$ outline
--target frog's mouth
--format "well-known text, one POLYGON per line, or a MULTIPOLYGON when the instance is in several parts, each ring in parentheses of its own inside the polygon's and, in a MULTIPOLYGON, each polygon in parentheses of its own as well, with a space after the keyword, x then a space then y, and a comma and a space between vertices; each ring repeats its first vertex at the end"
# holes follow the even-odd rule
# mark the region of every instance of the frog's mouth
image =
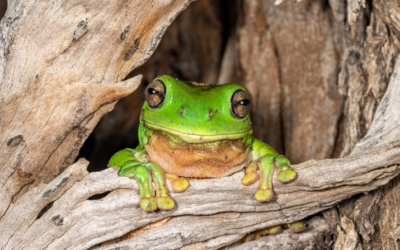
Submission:
POLYGON ((205 135, 191 134, 184 133, 168 128, 150 123, 146 121, 145 120, 145 125, 151 129, 164 131, 170 134, 174 135, 178 137, 184 141, 190 143, 202 143, 218 141, 225 140, 235 140, 240 139, 246 137, 247 134, 252 131, 251 129, 240 133, 226 134, 205 135))

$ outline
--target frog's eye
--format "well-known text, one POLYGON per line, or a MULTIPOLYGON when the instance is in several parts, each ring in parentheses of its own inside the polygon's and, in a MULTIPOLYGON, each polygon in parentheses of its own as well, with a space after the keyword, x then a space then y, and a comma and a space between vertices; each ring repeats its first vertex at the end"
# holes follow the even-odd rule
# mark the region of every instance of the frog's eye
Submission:
POLYGON ((145 97, 149 107, 155 108, 161 106, 164 100, 166 92, 166 90, 165 86, 163 82, 159 80, 155 80, 157 81, 154 81, 148 85, 145 91, 145 97))
POLYGON ((233 95, 231 99, 231 111, 234 115, 235 116, 239 118, 245 118, 250 111, 251 108, 251 104, 250 97, 248 93, 242 90, 237 90, 233 95))

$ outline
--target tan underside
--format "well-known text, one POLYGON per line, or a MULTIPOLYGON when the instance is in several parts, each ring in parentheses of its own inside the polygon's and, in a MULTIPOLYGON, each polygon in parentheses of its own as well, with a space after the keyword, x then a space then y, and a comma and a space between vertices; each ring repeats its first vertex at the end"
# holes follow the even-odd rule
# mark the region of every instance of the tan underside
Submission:
POLYGON ((145 148, 150 160, 159 164, 163 170, 167 173, 185 177, 197 177, 201 178, 210 177, 222 177, 231 169, 245 162, 247 154, 247 150, 244 146, 242 140, 229 140, 220 142, 218 146, 211 143, 205 144, 175 143, 171 143, 168 137, 160 133, 154 133, 145 148))

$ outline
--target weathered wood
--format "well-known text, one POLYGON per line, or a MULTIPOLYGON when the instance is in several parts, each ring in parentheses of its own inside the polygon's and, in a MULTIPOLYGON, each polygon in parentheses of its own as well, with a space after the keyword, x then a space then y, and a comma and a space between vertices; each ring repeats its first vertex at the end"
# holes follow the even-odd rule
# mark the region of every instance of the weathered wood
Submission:
MULTIPOLYGON (((392 111, 388 110, 388 115, 383 115, 376 110, 383 107, 382 102, 390 100, 383 96, 395 92, 387 90, 390 76, 392 81, 396 73, 392 74, 395 64, 395 59, 399 54, 399 23, 396 18, 400 10, 397 1, 390 0, 386 1, 329 0, 335 17, 342 25, 343 52, 341 56, 342 63, 339 78, 339 84, 341 93, 346 95, 345 107, 343 117, 343 127, 341 135, 343 147, 342 156, 351 154, 355 154, 364 150, 371 150, 376 146, 382 145, 389 141, 395 142, 397 136, 396 127, 391 121, 397 119, 397 115, 389 115, 392 111), (392 126, 382 130, 383 134, 378 132, 382 127, 392 126), (389 130, 394 132, 385 134, 389 130), (374 132, 376 136, 371 137, 374 132)), ((399 249, 399 243, 387 236, 399 225, 400 218, 397 211, 400 204, 398 193, 400 179, 396 178, 384 187, 370 193, 360 195, 341 203, 338 207, 332 208, 325 216, 333 227, 342 223, 339 218, 346 217, 354 223, 356 232, 358 236, 358 243, 354 248, 361 246, 365 250, 380 249, 399 249)), ((340 232, 335 230, 335 238, 339 236, 340 232)), ((389 85, 390 89, 396 85, 389 85)))
POLYGON ((337 241, 335 243, 334 250, 354 250, 352 249, 362 250, 361 244, 360 244, 358 235, 354 224, 353 221, 345 217, 343 217, 342 216, 340 225, 337 225, 338 237, 337 241))
POLYGON ((357 142, 365 136, 373 119, 376 108, 380 103, 389 82, 389 78, 393 70, 395 60, 399 54, 399 38, 395 23, 392 18, 388 18, 395 10, 400 11, 397 7, 397 1, 373 1, 372 6, 368 6, 365 1, 349 0, 347 7, 348 20, 344 24, 344 49, 341 57, 342 65, 339 77, 339 85, 341 93, 346 95, 346 99, 344 113, 344 123, 343 146, 342 156, 350 154, 357 142))
MULTIPOLYGON (((357 143, 351 154, 353 155, 362 152, 370 151, 385 146, 399 143, 400 139, 400 118, 398 114, 400 105, 400 77, 399 72, 396 71, 392 74, 388 88, 377 110, 372 123, 365 137, 357 143)), ((400 62, 398 61, 395 68, 400 68, 400 62)))
MULTIPOLYGON (((257 220, 254 214, 250 214, 229 213, 227 214, 222 214, 206 217, 208 218, 189 216, 177 217, 161 228, 146 232, 131 240, 123 242, 117 245, 109 246, 103 248, 109 250, 119 247, 123 249, 170 249, 218 249, 230 243, 241 239, 246 234, 240 233, 251 230, 249 221, 257 220), (204 242, 186 245, 186 241, 193 242, 195 238, 206 233, 216 237, 204 242), (215 223, 226 223, 223 230, 219 227, 215 227, 215 223), (191 223, 195 223, 197 227, 189 227, 191 223), (183 232, 182 227, 187 227, 189 229, 183 232), (236 223, 233 219, 236 218, 236 223)), ((319 247, 327 246, 331 240, 327 237, 328 242, 321 241, 322 236, 329 233, 330 227, 321 217, 317 217, 307 222, 309 225, 309 230, 301 234, 295 234, 289 228, 279 235, 263 237, 257 241, 246 243, 237 247, 232 246, 228 249, 249 249, 253 250, 260 249, 278 249, 291 249, 295 244, 297 247, 314 246, 321 246, 319 247)))

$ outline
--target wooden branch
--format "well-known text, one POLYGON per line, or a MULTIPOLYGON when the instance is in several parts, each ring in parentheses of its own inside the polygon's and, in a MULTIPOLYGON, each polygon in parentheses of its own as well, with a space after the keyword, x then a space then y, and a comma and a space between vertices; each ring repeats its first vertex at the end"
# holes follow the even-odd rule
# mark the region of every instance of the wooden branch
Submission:
MULTIPOLYGON (((284 184, 274 181, 275 198, 269 203, 258 203, 253 198, 257 183, 247 187, 241 184, 242 172, 232 176, 218 179, 192 180, 190 188, 183 193, 171 193, 177 204, 175 210, 146 213, 140 210, 138 188, 135 180, 123 177, 118 177, 116 168, 88 174, 85 169, 88 162, 82 160, 68 168, 64 173, 48 184, 35 188, 24 195, 10 207, 0 223, 2 249, 16 248, 43 249, 86 249, 98 243, 121 236, 132 230, 167 217, 175 217, 157 231, 153 244, 170 243, 171 248, 178 248, 196 243, 215 240, 206 244, 222 246, 231 243, 247 233, 270 226, 299 220, 333 206, 342 200, 360 192, 367 192, 385 184, 400 172, 400 168, 396 165, 400 160, 400 148, 392 147, 388 149, 333 160, 311 161, 294 166, 300 177, 293 183, 284 184), (54 205, 42 216, 36 220, 37 215, 47 204, 54 200, 54 205), (101 200, 88 200, 92 195, 104 193, 108 191, 113 191, 101 200)), ((128 249, 138 249, 139 243, 134 238, 111 246, 116 247, 124 246, 128 249)))

